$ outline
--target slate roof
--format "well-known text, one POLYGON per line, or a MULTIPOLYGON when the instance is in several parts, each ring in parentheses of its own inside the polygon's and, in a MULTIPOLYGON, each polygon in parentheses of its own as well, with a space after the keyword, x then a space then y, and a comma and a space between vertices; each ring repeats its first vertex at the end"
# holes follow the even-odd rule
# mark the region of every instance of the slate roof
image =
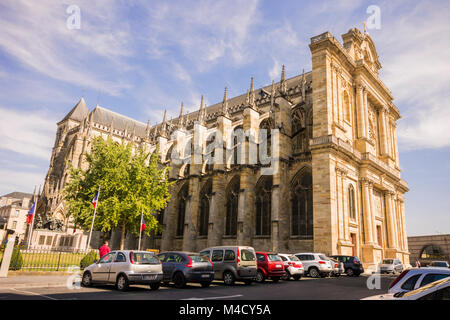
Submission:
POLYGON ((64 119, 59 122, 60 123, 69 119, 74 120, 79 122, 83 121, 88 114, 89 114, 89 110, 85 102, 83 97, 79 101, 72 109, 64 118, 64 119))
POLYGON ((33 195, 34 194, 19 192, 13 192, 8 194, 7 194, 0 196, 0 197, 4 197, 16 199, 30 198, 31 199, 33 195))

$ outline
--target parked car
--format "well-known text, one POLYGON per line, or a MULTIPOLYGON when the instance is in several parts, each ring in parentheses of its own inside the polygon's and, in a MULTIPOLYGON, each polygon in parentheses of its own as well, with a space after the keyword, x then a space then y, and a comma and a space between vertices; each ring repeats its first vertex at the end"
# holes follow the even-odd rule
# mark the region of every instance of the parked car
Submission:
POLYGON ((344 274, 344 267, 342 262, 340 262, 336 259, 328 257, 328 258, 331 262, 333 267, 333 269, 330 275, 334 277, 339 277, 343 272, 344 274))
POLYGON ((285 272, 281 279, 284 280, 288 280, 292 277, 295 280, 299 280, 304 274, 304 270, 303 265, 299 259, 294 255, 290 254, 283 254, 279 253, 280 258, 283 260, 285 272))
POLYGON ((278 282, 285 273, 284 264, 282 259, 276 253, 266 252, 256 252, 258 271, 257 270, 256 281, 260 283, 265 282, 265 279, 270 278, 274 282, 278 282))
POLYGON ((373 296, 364 298, 361 300, 450 300, 450 278, 446 278, 427 284, 427 285, 411 291, 405 292, 390 293, 378 295, 373 296))
POLYGON ((399 259, 384 259, 379 265, 379 271, 381 274, 386 273, 398 274, 402 272, 404 268, 403 269, 403 265, 399 259))
POLYGON ((323 277, 328 276, 333 270, 333 266, 332 268, 331 262, 324 254, 320 253, 296 253, 295 256, 297 256, 302 263, 306 274, 314 278, 323 277))
POLYGON ((344 271, 348 276, 358 276, 365 271, 362 264, 359 258, 355 256, 338 255, 334 255, 330 257, 333 258, 343 263, 344 271))
POLYGON ((99 283, 106 284, 115 284, 116 288, 121 291, 125 291, 133 284, 148 284, 154 290, 158 289, 163 278, 162 264, 153 252, 121 250, 119 251, 113 251, 105 255, 98 261, 84 269, 82 280, 82 286, 88 286, 99 283))
POLYGON ((443 268, 448 268, 446 269, 450 268, 449 263, 446 261, 432 261, 428 266, 428 267, 443 268))
POLYGON ((221 246, 217 247, 206 248, 199 253, 209 258, 213 264, 214 275, 214 279, 219 280, 223 280, 226 285, 233 285, 235 281, 241 281, 248 285, 249 285, 255 280, 257 273, 257 265, 256 256, 254 248, 247 246, 221 246))
POLYGON ((394 293, 414 290, 424 286, 432 282, 445 278, 450 277, 450 269, 430 268, 411 268, 413 269, 404 270, 390 285, 388 291, 390 293, 394 293))
POLYGON ((200 283, 202 287, 208 287, 214 279, 214 274, 213 265, 209 258, 198 253, 186 252, 165 252, 157 255, 157 257, 162 261, 163 275, 163 282, 166 283, 173 282, 176 288, 183 288, 188 283, 200 283))

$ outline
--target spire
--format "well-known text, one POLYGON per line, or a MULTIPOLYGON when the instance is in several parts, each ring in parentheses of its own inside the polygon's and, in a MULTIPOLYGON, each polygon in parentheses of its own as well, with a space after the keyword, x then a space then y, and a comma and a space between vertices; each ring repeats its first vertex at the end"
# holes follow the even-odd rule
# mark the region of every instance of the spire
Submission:
POLYGON ((286 73, 285 75, 285 65, 282 65, 281 79, 280 82, 280 92, 284 94, 288 93, 287 92, 286 73))
POLYGON ((302 71, 301 84, 302 100, 305 101, 306 99, 306 82, 304 68, 302 71))
POLYGON ((200 109, 198 115, 198 119, 197 119, 200 123, 202 125, 206 124, 205 123, 205 117, 204 102, 204 98, 202 94, 201 98, 200 109))
POLYGON ((149 118, 147 123, 146 130, 146 136, 149 137, 150 135, 150 129, 151 127, 150 120, 149 118))
POLYGON ((274 107, 275 93, 276 93, 275 90, 274 80, 272 80, 271 91, 271 106, 270 110, 272 111, 274 107))
POLYGON ((246 95, 246 99, 245 101, 247 106, 248 104, 249 106, 250 102, 249 91, 247 89, 246 95))
POLYGON ((178 121, 178 126, 179 128, 183 128, 185 124, 184 125, 185 119, 184 120, 183 108, 184 104, 185 103, 181 102, 180 111, 180 113, 178 121))
POLYGON ((225 87, 224 94, 223 103, 222 101, 222 106, 221 115, 225 117, 230 118, 230 116, 228 112, 228 106, 227 91, 227 87, 225 87))
POLYGON ((167 132, 166 130, 167 126, 167 112, 166 110, 164 111, 163 120, 160 127, 159 132, 160 135, 165 137, 167 132))
POLYGON ((249 103, 252 107, 253 106, 255 105, 255 101, 254 84, 254 79, 255 78, 251 77, 251 81, 249 97, 249 103))
POLYGON ((34 188, 33 195, 31 200, 32 204, 35 200, 36 198, 36 185, 34 188))

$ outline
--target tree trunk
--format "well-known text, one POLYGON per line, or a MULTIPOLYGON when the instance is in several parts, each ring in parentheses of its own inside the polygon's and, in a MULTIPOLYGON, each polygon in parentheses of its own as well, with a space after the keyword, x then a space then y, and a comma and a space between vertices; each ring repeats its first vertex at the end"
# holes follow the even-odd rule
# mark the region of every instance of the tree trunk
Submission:
POLYGON ((124 220, 122 225, 121 238, 120 246, 120 250, 124 250, 125 239, 126 235, 126 221, 124 220))

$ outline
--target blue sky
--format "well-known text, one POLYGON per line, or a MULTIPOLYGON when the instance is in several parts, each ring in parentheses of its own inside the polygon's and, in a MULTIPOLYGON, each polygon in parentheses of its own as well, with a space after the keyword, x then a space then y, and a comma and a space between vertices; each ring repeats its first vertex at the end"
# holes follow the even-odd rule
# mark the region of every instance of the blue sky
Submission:
POLYGON ((249 86, 251 76, 255 77, 255 86, 271 84, 272 79, 279 79, 282 64, 286 65, 287 77, 311 70, 311 58, 308 45, 311 37, 329 30, 338 39, 352 27, 362 28, 362 21, 368 19, 367 7, 374 4, 381 8, 381 28, 368 30, 375 43, 382 65, 381 78, 391 90, 402 115, 398 128, 402 173, 411 190, 406 196, 407 231, 409 235, 450 233, 450 108, 449 104, 450 62, 448 55, 450 47, 449 1, 265 1, 261 0, 195 1, 113 1, 1 0, 0 8, 0 194, 15 191, 32 192, 34 186, 43 183, 48 167, 57 124, 83 95, 91 110, 97 103, 118 112, 145 122, 149 119, 154 123, 161 120, 165 108, 170 116, 178 115, 181 100, 189 111, 196 110, 202 93, 209 104, 222 100, 224 87, 228 87, 229 96, 243 93, 249 86), (66 25, 68 5, 78 5, 82 13, 80 29, 69 30, 66 25))

